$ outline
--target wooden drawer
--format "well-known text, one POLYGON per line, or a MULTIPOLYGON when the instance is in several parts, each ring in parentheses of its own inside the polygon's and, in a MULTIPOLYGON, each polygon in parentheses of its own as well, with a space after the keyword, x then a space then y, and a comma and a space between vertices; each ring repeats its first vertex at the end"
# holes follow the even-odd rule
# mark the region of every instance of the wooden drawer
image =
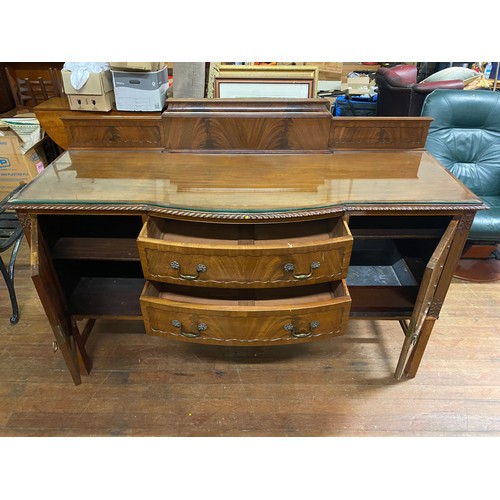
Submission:
POLYGON ((213 224, 179 221, 150 217, 143 227, 138 239, 138 246, 145 278, 168 283, 182 283, 197 286, 248 288, 277 287, 335 281, 346 277, 352 248, 352 237, 346 222, 341 217, 300 223, 256 224, 213 224))
POLYGON ((342 335, 348 322, 351 300, 344 280, 333 283, 322 284, 290 289, 234 290, 211 290, 200 288, 178 287, 167 284, 148 282, 145 287, 140 300, 146 331, 151 335, 209 344, 230 345, 274 345, 307 342, 342 335))

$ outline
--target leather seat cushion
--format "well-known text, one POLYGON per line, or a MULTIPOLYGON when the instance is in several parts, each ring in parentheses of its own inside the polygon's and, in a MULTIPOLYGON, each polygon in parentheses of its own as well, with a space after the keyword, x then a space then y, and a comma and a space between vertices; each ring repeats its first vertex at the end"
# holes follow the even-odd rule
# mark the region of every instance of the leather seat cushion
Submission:
POLYGON ((446 167, 453 175, 459 179, 472 191, 479 196, 493 196, 500 195, 500 132, 467 128, 442 130, 437 133, 430 132, 426 144, 427 150, 446 167))
POLYGON ((427 96, 422 112, 422 116, 430 116, 435 120, 431 123, 425 148, 471 190, 478 196, 500 196, 500 94, 484 90, 470 91, 436 90, 427 96))
POLYGON ((416 84, 412 87, 413 91, 423 94, 428 94, 433 91, 439 89, 455 89, 464 90, 464 82, 461 80, 442 80, 444 81, 428 82, 421 82, 416 84))
POLYGON ((446 68, 431 75, 421 82, 435 82, 449 80, 465 80, 476 76, 479 74, 477 72, 471 69, 460 67, 449 67, 451 68, 446 68))
POLYGON ((485 196, 481 198, 490 209, 477 212, 472 226, 470 231, 469 238, 471 240, 500 241, 500 196, 485 196))
POLYGON ((474 91, 446 90, 436 90, 427 96, 421 114, 433 118, 426 143, 426 149, 442 163, 450 172, 467 186, 473 193, 481 198, 491 209, 479 211, 476 215, 469 236, 469 240, 500 241, 500 93, 483 90, 474 91))

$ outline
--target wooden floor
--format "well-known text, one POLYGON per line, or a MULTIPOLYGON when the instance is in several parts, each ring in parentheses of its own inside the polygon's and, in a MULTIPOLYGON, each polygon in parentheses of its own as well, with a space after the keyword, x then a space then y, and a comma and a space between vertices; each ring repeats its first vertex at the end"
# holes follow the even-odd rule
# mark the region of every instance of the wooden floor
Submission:
POLYGON ((0 282, 0 436, 500 436, 500 282, 481 284, 454 280, 416 378, 398 383, 392 377, 404 337, 397 322, 352 321, 346 335, 337 339, 304 345, 260 348, 238 348, 199 346, 146 336, 141 331, 141 325, 127 322, 98 322, 88 344, 94 363, 93 371, 80 386, 74 386, 60 354, 52 351, 53 336, 30 279, 28 248, 24 240, 16 268, 16 282, 21 318, 17 325, 9 324, 10 304, 5 284, 0 282))

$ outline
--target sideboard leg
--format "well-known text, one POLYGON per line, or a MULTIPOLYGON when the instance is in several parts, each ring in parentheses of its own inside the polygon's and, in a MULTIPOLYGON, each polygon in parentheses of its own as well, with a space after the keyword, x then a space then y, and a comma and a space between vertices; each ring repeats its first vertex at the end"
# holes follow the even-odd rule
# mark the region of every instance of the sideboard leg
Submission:
MULTIPOLYGON (((88 336, 87 333, 85 338, 81 335, 76 322, 72 319, 72 335, 75 340, 76 345, 78 349, 78 352, 80 364, 85 370, 87 374, 91 374, 90 373, 92 366, 91 360, 86 351, 85 346, 85 341, 88 336)), ((94 319, 91 326, 95 323, 94 319)))
POLYGON ((64 335, 57 327, 54 331, 58 347, 62 354, 73 381, 75 385, 81 385, 81 378, 79 364, 77 357, 77 351, 74 339, 71 337, 65 337, 64 339, 64 335))
POLYGON ((416 376, 419 366, 427 345, 428 341, 437 318, 431 317, 427 317, 424 321, 420 334, 418 337, 415 345, 406 364, 404 371, 406 378, 413 378, 416 376))
POLYGON ((410 351, 411 347, 414 342, 413 336, 408 334, 405 331, 405 338, 400 355, 397 366, 394 376, 396 380, 400 380, 403 374, 404 369, 408 358, 408 354, 410 351))

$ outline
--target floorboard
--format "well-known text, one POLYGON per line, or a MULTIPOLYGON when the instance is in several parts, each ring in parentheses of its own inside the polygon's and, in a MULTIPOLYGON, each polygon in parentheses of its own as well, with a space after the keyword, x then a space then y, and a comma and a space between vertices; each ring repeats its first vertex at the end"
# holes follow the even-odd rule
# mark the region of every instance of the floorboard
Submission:
POLYGON ((16 267, 16 287, 20 308, 20 322, 16 325, 10 325, 10 304, 5 284, 0 282, 0 436, 269 436, 426 437, 500 436, 500 283, 470 283, 454 279, 415 380, 397 382, 392 378, 403 339, 398 323, 386 321, 352 321, 344 337, 303 345, 239 348, 194 345, 146 336, 137 322, 98 321, 87 345, 93 361, 93 369, 78 388, 74 386, 60 353, 52 350, 53 336, 31 281, 28 248, 24 240, 16 267))

